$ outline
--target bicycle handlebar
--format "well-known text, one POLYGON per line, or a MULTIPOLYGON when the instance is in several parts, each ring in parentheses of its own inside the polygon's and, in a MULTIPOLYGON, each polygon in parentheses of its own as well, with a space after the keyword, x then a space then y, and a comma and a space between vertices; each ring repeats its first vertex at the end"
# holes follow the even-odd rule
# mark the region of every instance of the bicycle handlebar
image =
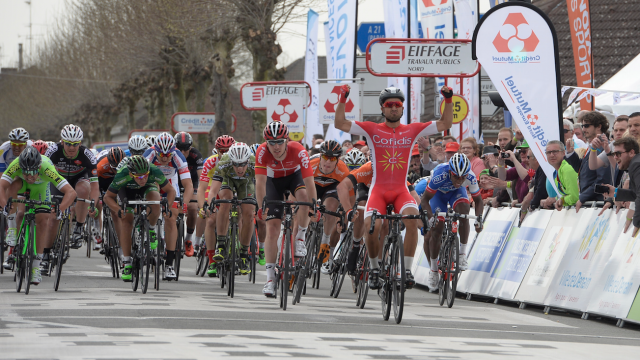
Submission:
POLYGON ((477 218, 478 217, 473 215, 467 214, 460 214, 452 212, 452 213, 443 212, 439 212, 438 211, 437 216, 448 217, 452 217, 462 219, 476 220, 477 218))
POLYGON ((424 214, 412 215, 393 214, 379 215, 374 209, 371 218, 371 225, 369 231, 370 234, 373 234, 376 218, 392 220, 417 219, 421 219, 425 223, 424 214))
POLYGON ((221 199, 212 201, 210 205, 208 206, 211 208, 217 204, 219 204, 226 203, 239 205, 246 204, 254 205, 257 209, 257 201, 254 199, 247 199, 239 200, 235 198, 233 199, 221 199))

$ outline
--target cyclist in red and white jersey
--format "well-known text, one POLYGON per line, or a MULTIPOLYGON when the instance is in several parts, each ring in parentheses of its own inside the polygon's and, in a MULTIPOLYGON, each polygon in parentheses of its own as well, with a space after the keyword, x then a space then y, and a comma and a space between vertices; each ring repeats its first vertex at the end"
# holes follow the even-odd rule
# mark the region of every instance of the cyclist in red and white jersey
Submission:
MULTIPOLYGON (((300 143, 288 140, 288 127, 283 122, 272 122, 266 126, 263 135, 266 141, 258 147, 256 154, 256 196, 257 204, 261 207, 264 199, 273 200, 283 200, 285 190, 289 190, 299 202, 310 202, 317 198, 313 172, 310 163, 308 152, 300 143)), ((266 209, 259 209, 257 218, 267 220, 266 229, 265 254, 266 258, 267 282, 263 289, 263 294, 268 297, 275 297, 275 265, 278 247, 277 242, 280 232, 283 213, 283 206, 267 205, 266 209)), ((295 244, 295 257, 307 256, 304 241, 310 219, 307 206, 300 206, 297 212, 297 220, 298 226, 295 244)))
MULTIPOLYGON (((338 129, 352 134, 365 136, 370 147, 374 173, 365 213, 365 224, 369 224, 374 209, 380 214, 386 214, 386 205, 393 204, 395 213, 406 215, 419 215, 417 203, 407 188, 406 181, 413 144, 417 138, 441 132, 451 127, 453 117, 452 90, 445 86, 440 90, 445 98, 445 107, 441 120, 436 122, 416 123, 405 125, 400 123, 404 109, 403 104, 405 97, 401 90, 393 87, 387 88, 382 91, 379 98, 382 114, 385 118, 385 122, 379 124, 371 122, 352 122, 345 119, 345 104, 349 95, 350 88, 347 84, 340 86, 340 97, 336 112, 334 125, 338 129)), ((404 220, 406 227, 404 242, 404 257, 406 273, 406 288, 412 288, 415 282, 410 270, 417 245, 419 220, 404 220)), ((377 220, 373 234, 366 233, 366 245, 369 251, 371 271, 369 278, 369 287, 374 290, 379 288, 379 262, 380 246, 378 240, 382 220, 377 220)))

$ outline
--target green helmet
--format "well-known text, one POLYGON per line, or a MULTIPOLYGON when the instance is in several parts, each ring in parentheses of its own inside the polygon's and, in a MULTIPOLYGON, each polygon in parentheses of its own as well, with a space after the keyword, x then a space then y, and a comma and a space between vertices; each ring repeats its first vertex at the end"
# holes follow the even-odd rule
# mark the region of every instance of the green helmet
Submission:
POLYGON ((141 155, 136 155, 131 157, 127 164, 127 166, 131 174, 144 174, 149 173, 150 165, 147 159, 141 155))

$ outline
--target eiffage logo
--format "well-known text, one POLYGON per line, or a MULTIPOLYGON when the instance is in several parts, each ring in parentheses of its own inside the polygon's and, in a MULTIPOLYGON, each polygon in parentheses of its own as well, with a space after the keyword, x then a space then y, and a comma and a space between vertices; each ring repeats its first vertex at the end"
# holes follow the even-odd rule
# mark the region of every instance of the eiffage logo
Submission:
POLYGON ((405 59, 405 47, 403 46, 392 46, 387 50, 386 55, 386 64, 392 64, 399 65, 401 61, 405 59))
POLYGON ((510 13, 507 17, 499 32, 493 42, 495 47, 498 52, 505 53, 532 52, 535 50, 540 41, 524 17, 522 13, 510 13))

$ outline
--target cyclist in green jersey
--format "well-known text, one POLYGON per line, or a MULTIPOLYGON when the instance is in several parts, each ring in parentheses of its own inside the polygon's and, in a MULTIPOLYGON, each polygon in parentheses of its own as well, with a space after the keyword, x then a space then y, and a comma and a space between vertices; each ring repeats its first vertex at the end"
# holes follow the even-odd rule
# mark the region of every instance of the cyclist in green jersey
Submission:
MULTIPOLYGON (((228 153, 224 154, 215 169, 214 175, 210 182, 210 190, 207 202, 213 201, 218 194, 220 199, 230 200, 236 194, 237 199, 243 200, 251 198, 255 200, 255 188, 254 184, 255 174, 255 159, 248 145, 244 143, 235 143, 230 148, 228 153)), ((241 211, 239 239, 241 244, 240 255, 243 264, 239 267, 240 274, 245 275, 250 272, 247 265, 248 250, 254 229, 254 215, 255 207, 250 204, 241 204, 241 211)), ((217 238, 217 250, 208 269, 209 274, 215 273, 216 266, 215 262, 224 260, 224 251, 227 245, 227 235, 229 224, 229 214, 232 204, 220 204, 216 222, 217 238)))
MULTIPOLYGON (((64 211, 71 206, 76 197, 76 193, 69 183, 58 173, 49 159, 41 155, 35 147, 28 146, 17 159, 13 160, 0 179, 0 207, 7 206, 8 197, 16 198, 17 194, 29 191, 29 200, 51 201, 49 183, 53 184, 64 196, 59 207, 59 211, 64 211)), ((52 214, 52 209, 48 206, 37 206, 36 211, 36 247, 37 257, 34 261, 31 277, 31 284, 38 285, 42 280, 40 264, 48 237, 46 228, 50 219, 56 217, 52 214)))
MULTIPOLYGON (((174 187, 168 181, 160 169, 150 163, 141 155, 136 155, 129 158, 125 165, 116 174, 103 199, 105 203, 111 210, 112 214, 116 214, 122 220, 119 239, 123 254, 123 270, 121 278, 126 282, 132 281, 131 245, 132 241, 131 236, 134 218, 133 213, 129 207, 125 213, 121 211, 116 198, 134 200, 161 201, 161 196, 158 188, 167 193, 167 199, 174 199, 176 194, 174 187)), ((151 212, 148 217, 151 233, 151 241, 155 241, 157 222, 161 212, 160 205, 149 205, 151 212)), ((171 212, 167 212, 166 219, 170 216, 171 212)))

